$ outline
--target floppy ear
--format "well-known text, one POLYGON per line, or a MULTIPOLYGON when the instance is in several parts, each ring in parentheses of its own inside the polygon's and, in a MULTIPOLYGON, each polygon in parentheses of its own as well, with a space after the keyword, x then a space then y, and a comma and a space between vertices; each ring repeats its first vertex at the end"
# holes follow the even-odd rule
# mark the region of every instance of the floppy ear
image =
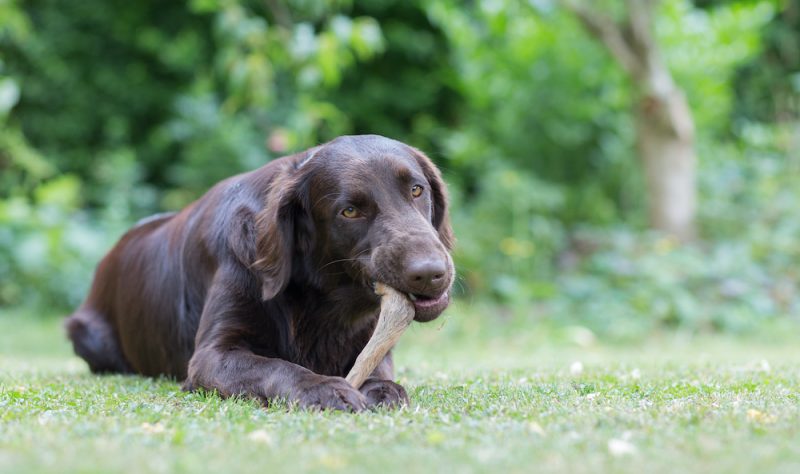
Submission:
POLYGON ((302 210, 298 194, 299 184, 297 179, 284 174, 275 179, 268 194, 266 206, 256 217, 257 236, 256 241, 256 259, 251 268, 261 277, 262 285, 262 300, 272 299, 288 285, 292 274, 292 263, 296 247, 295 239, 298 220, 303 218, 300 214, 302 210))
POLYGON ((448 250, 451 250, 455 243, 455 239, 450 222, 448 209, 449 205, 449 200, 446 186, 437 167, 433 163, 425 154, 416 148, 410 147, 427 180, 431 187, 433 202, 433 213, 432 222, 435 229, 437 230, 440 240, 448 250))

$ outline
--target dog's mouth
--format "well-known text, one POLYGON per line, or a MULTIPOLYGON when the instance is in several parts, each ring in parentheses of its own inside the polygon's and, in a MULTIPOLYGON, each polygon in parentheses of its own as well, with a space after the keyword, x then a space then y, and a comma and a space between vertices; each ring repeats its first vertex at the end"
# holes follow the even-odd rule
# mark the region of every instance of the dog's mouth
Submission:
MULTIPOLYGON (((405 293, 413 305, 415 310, 415 315, 414 320, 420 322, 428 322, 435 319, 449 306, 450 300, 450 292, 447 290, 437 296, 433 296, 410 293, 405 293)), ((372 281, 370 285, 374 291, 376 282, 372 281)))
POLYGON ((423 295, 409 293, 407 294, 415 309, 415 315, 414 319, 419 322, 427 322, 436 318, 446 309, 449 304, 450 298, 449 291, 446 291, 438 296, 434 297, 423 295))

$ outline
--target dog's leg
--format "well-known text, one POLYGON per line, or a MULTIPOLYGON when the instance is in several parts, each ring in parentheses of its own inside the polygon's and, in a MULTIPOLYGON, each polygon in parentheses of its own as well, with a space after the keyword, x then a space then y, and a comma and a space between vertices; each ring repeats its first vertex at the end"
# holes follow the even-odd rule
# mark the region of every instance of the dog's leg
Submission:
POLYGON ((389 352, 362 385, 359 390, 366 398, 367 407, 383 406, 390 407, 397 407, 409 404, 409 398, 404 387, 394 382, 392 354, 389 352))
POLYGON ((281 359, 264 357, 242 349, 207 349, 196 352, 189 365, 189 376, 184 384, 184 389, 191 390, 202 388, 209 390, 215 390, 224 397, 234 396, 255 397, 267 406, 273 400, 283 399, 302 407, 356 411, 363 410, 366 406, 366 401, 363 395, 351 387, 344 378, 319 375, 298 365, 281 359))
POLYGON ((343 378, 319 375, 301 366, 282 359, 261 356, 254 353, 249 349, 246 341, 250 325, 246 321, 254 316, 265 317, 260 300, 260 288, 251 288, 252 294, 231 291, 235 283, 241 284, 243 275, 237 274, 235 268, 217 274, 208 295, 196 339, 196 349, 189 363, 188 376, 183 388, 190 390, 201 388, 218 391, 222 396, 241 396, 254 397, 265 403, 278 399, 284 399, 305 407, 359 411, 366 407, 366 398, 343 378))

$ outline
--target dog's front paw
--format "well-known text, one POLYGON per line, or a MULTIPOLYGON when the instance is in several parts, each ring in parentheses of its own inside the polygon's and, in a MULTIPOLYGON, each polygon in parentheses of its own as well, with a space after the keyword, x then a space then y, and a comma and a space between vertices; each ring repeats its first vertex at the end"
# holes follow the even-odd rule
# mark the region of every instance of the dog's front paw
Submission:
POLYGON ((355 389, 344 379, 340 377, 315 376, 312 380, 305 384, 297 395, 296 400, 301 407, 306 408, 326 409, 346 411, 360 411, 365 409, 367 405, 365 397, 362 393, 355 389))
POLYGON ((405 389, 400 385, 392 381, 373 378, 369 378, 364 383, 360 389, 366 400, 367 407, 373 407, 382 406, 392 408, 403 406, 409 404, 409 399, 405 389))

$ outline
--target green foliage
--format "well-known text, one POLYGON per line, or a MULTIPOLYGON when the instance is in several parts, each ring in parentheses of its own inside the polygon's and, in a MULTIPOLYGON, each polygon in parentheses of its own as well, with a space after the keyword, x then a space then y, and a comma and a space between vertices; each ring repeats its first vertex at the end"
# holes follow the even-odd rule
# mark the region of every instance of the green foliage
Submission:
POLYGON ((559 212, 566 224, 578 221, 607 224, 639 208, 626 190, 637 187, 636 178, 630 167, 632 128, 626 112, 630 101, 621 73, 599 46, 586 36, 569 16, 552 9, 535 9, 527 4, 510 0, 483 4, 483 8, 464 10, 457 4, 437 3, 431 7, 431 14, 442 26, 456 50, 455 58, 461 92, 468 104, 463 126, 445 136, 446 152, 460 185, 469 192, 481 193, 481 178, 499 162, 559 186, 569 187, 567 202, 559 212))
MULTIPOLYGON (((795 73, 793 0, 663 1, 656 24, 661 50, 693 108, 698 133, 701 241, 686 247, 644 232, 643 182, 637 163, 630 109, 635 102, 628 80, 607 52, 555 1, 502 0, 475 2, 404 0, 315 1, 195 0, 186 3, 29 0, 0 2, 0 305, 40 305, 66 310, 80 301, 97 260, 126 226, 148 213, 184 207, 220 179, 345 133, 381 133, 422 147, 440 164, 451 186, 460 294, 488 302, 527 321, 549 319, 587 326, 599 334, 629 336, 661 327, 744 332, 764 319, 798 314, 797 190, 796 116, 759 110, 769 96, 776 106, 792 109, 795 95, 787 92, 795 73), (764 124, 778 115, 782 125, 764 124)), ((621 14, 622 2, 609 0, 596 5, 611 16, 621 14)))
POLYGON ((800 161, 795 157, 787 163, 786 151, 779 144, 790 144, 791 132, 762 126, 746 131, 747 143, 738 147, 720 147, 719 143, 705 143, 700 147, 704 160, 700 188, 702 203, 700 221, 707 241, 685 246, 659 235, 642 235, 623 228, 612 230, 583 229, 570 234, 570 246, 560 254, 558 261, 561 269, 553 285, 559 295, 539 299, 539 312, 556 321, 585 325, 595 332, 616 337, 632 337, 664 327, 699 332, 720 331, 742 333, 753 332, 767 321, 800 314, 800 218, 800 189, 796 185, 800 176, 800 161))
POLYGON ((298 16, 286 24, 270 23, 281 12, 265 11, 261 3, 229 1, 163 5, 159 2, 83 2, 67 5, 48 0, 36 0, 22 4, 3 3, 0 80, 0 138, 0 235, 0 256, 4 278, 0 282, 0 304, 38 303, 66 308, 75 306, 85 293, 93 267, 124 225, 149 212, 183 207, 217 181, 232 174, 254 168, 279 155, 349 131, 349 124, 334 105, 321 98, 323 90, 340 84, 343 70, 381 51, 384 43, 378 23, 367 17, 349 18, 338 13, 339 3, 296 2, 291 11, 298 16))
POLYGON ((456 88, 453 70, 450 63, 451 45, 441 30, 430 21, 424 8, 429 3, 421 0, 375 0, 354 2, 352 14, 370 16, 380 23, 384 38, 384 48, 381 53, 359 62, 358 66, 345 71, 339 86, 331 90, 327 96, 351 123, 353 133, 373 133, 399 138, 438 155, 442 145, 437 141, 443 132, 442 128, 453 125, 457 120, 461 98, 456 88))
POLYGON ((774 122, 796 121, 800 115, 800 1, 796 0, 747 1, 739 0, 693 0, 694 4, 701 8, 710 9, 741 4, 759 4, 763 7, 772 6, 773 14, 769 22, 762 27, 760 51, 757 56, 739 66, 735 72, 734 86, 736 90, 735 117, 740 119, 774 122))
POLYGON ((63 175, 35 188, 33 199, 29 200, 18 196, 0 200, 0 274, 14 277, 0 279, 0 304, 37 306, 42 307, 59 308, 78 305, 85 296, 90 282, 88 278, 96 264, 127 222, 112 214, 110 207, 104 219, 96 221, 80 210, 81 181, 75 175, 63 175))
MULTIPOLYGON (((710 298, 708 288, 682 283, 696 279, 726 282, 730 272, 761 275, 765 262, 739 256, 750 243, 725 241, 740 236, 735 229, 713 233, 722 215, 740 219, 744 211, 728 203, 727 187, 703 182, 703 197, 720 206, 701 217, 711 246, 677 248, 669 252, 657 252, 662 237, 638 236, 643 220, 641 179, 633 157, 633 128, 628 114, 632 101, 627 82, 608 54, 579 28, 574 19, 543 3, 532 6, 507 0, 464 11, 456 4, 438 3, 429 10, 455 46, 461 92, 469 102, 463 127, 445 135, 449 169, 459 189, 455 220, 460 238, 457 257, 466 287, 478 294, 490 294, 524 314, 538 301, 550 317, 582 323, 604 333, 633 334, 662 325, 707 329, 742 329, 748 319, 755 325, 760 317, 777 316, 794 309, 775 304, 765 309, 754 301, 771 301, 770 288, 753 277, 748 283, 752 291, 736 299, 710 298)), ((692 9, 685 1, 664 3, 657 26, 663 51, 679 83, 684 86, 694 109, 701 143, 714 144, 701 150, 701 176, 705 179, 723 179, 723 145, 717 137, 731 130, 732 78, 736 66, 757 52, 759 28, 771 17, 770 3, 758 2, 728 5, 706 13, 692 9)), ((729 165, 747 175, 747 186, 755 188, 766 176, 749 172, 750 156, 760 155, 756 144, 742 144, 749 154, 729 165)), ((752 195, 749 208, 757 215, 765 197, 752 195)), ((778 185, 782 190, 792 186, 789 177, 778 185)), ((785 209, 789 221, 798 213, 785 209)))
POLYGON ((460 238, 456 251, 456 258, 467 289, 473 293, 489 295, 504 301, 524 303, 531 297, 553 296, 555 289, 548 278, 551 274, 553 255, 560 250, 566 237, 565 226, 558 217, 565 207, 565 193, 562 189, 510 167, 504 166, 487 172, 480 182, 483 187, 478 200, 468 201, 462 196, 456 196, 454 208, 459 210, 454 217, 454 224, 460 238), (495 222, 493 226, 487 226, 486 222, 495 222))
MULTIPOLYGON (((22 5, 30 20, 32 31, 45 32, 7 41, 3 46, 8 69, 22 86, 20 101, 12 117, 30 142, 61 172, 74 173, 92 182, 93 172, 106 156, 124 149, 133 150, 147 163, 153 163, 152 140, 153 129, 169 115, 174 90, 184 85, 193 75, 194 58, 207 55, 207 47, 201 39, 172 41, 175 36, 186 37, 198 18, 184 14, 179 8, 155 2, 86 1, 67 4, 50 0, 33 0, 22 5), (173 50, 187 41, 191 43, 177 52, 173 50), (193 56, 184 54, 185 50, 193 50, 193 56), (180 62, 169 58, 184 58, 180 62)), ((96 204, 101 198, 89 195, 90 201, 96 204)))
POLYGON ((735 84, 737 95, 737 115, 751 120, 787 122, 800 120, 800 0, 787 0, 782 2, 781 9, 762 30, 764 41, 759 55, 738 69, 735 84))
POLYGON ((756 56, 761 42, 759 32, 775 12, 770 1, 752 2, 732 2, 709 11, 691 9, 689 2, 681 1, 664 2, 658 24, 659 37, 663 44, 664 52, 676 80, 687 93, 701 139, 716 134, 724 135, 731 132, 734 124, 732 114, 738 97, 734 94, 733 81, 738 67, 756 56))
MULTIPOLYGON (((349 124, 335 107, 321 98, 322 91, 340 83, 342 73, 358 60, 367 60, 384 48, 380 27, 371 17, 350 18, 338 13, 336 1, 320 10, 318 3, 297 2, 292 11, 296 16, 287 25, 271 20, 277 13, 265 10, 261 3, 243 1, 195 2, 190 6, 149 1, 132 3, 88 1, 65 6, 50 0, 34 0, 15 10, 22 19, 27 13, 34 28, 43 34, 6 35, 4 45, 7 67, 13 77, 0 82, 0 105, 7 103, 16 83, 24 84, 12 118, 25 135, 60 173, 75 173, 87 181, 88 204, 103 205, 105 182, 95 173, 110 156, 128 155, 145 170, 139 180, 158 189, 167 188, 165 207, 184 205, 212 183, 232 173, 250 169, 276 156, 349 131, 349 124), (264 135, 274 136, 267 148, 264 135)), ((149 203, 143 210, 151 210, 159 203, 149 203)), ((9 22, 9 28, 25 21, 9 22)))

